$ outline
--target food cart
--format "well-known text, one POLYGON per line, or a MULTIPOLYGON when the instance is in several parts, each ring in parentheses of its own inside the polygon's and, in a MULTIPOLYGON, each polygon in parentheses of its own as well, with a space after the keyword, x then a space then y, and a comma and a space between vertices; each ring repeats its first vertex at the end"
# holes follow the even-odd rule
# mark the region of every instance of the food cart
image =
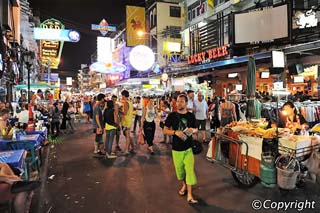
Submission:
MULTIPOLYGON (((232 176, 239 185, 247 187, 251 187, 260 181, 265 181, 267 186, 270 179, 275 179, 268 184, 278 185, 280 189, 285 189, 287 190, 295 188, 297 181, 301 180, 307 176, 305 167, 308 167, 308 162, 315 154, 319 156, 320 141, 320 137, 315 135, 311 136, 297 136, 291 134, 290 129, 280 128, 272 128, 266 129, 267 124, 263 119, 259 120, 258 119, 250 122, 233 122, 224 128, 218 129, 211 141, 211 145, 208 152, 211 152, 206 156, 213 162, 223 166, 231 171, 232 176), (269 165, 272 165, 268 168, 264 167, 265 163, 264 153, 271 153, 274 159, 269 165), (290 174, 287 175, 286 171, 290 171, 290 174)), ((320 164, 320 156, 316 158, 319 166, 320 164)), ((307 168, 312 172, 310 168, 307 168)))

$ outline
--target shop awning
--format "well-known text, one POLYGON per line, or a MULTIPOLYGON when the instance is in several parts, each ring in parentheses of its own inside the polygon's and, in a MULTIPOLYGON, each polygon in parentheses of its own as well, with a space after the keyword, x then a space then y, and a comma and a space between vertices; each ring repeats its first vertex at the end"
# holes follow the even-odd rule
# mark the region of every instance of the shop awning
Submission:
MULTIPOLYGON (((30 84, 30 89, 45 89, 43 90, 50 89, 54 89, 55 87, 45 84, 30 84)), ((15 87, 17 90, 28 89, 28 85, 24 84, 20 85, 18 85, 15 87)))
MULTIPOLYGON (((243 56, 235 58, 219 61, 214 62, 212 63, 200 65, 193 66, 189 66, 178 70, 173 70, 169 73, 173 73, 177 72, 180 74, 192 72, 202 70, 219 67, 241 63, 248 62, 249 58, 249 56, 243 56)), ((265 52, 263 53, 258 53, 253 55, 253 56, 256 61, 259 60, 269 58, 271 58, 271 52, 265 52)))
MULTIPOLYGON (((221 67, 231 65, 248 62, 249 58, 248 54, 247 56, 242 56, 231 59, 222 60, 207 64, 191 66, 187 66, 180 68, 173 69, 168 73, 173 74, 181 74, 193 72, 207 69, 221 67)), ((279 50, 284 52, 286 56, 287 55, 311 51, 320 50, 320 40, 316 41, 315 41, 302 44, 293 45, 280 49, 276 49, 274 50, 279 50)), ((253 55, 255 61, 271 58, 272 56, 272 51, 267 52, 259 53, 253 55)))

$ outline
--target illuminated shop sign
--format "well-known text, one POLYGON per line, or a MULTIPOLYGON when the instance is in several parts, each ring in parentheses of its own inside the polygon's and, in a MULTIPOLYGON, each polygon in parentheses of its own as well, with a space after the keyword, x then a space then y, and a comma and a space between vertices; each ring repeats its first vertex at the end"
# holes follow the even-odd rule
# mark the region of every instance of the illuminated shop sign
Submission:
POLYGON ((105 78, 105 82, 107 86, 111 86, 114 85, 120 81, 121 77, 121 75, 119 74, 108 74, 110 75, 106 75, 105 78))
MULTIPOLYGON (((40 40, 40 47, 41 61, 43 65, 47 65, 50 64, 50 68, 57 69, 59 64, 63 46, 64 42, 62 41, 61 41, 40 40)), ((55 29, 60 30, 65 28, 63 24, 59 21, 55 19, 49 19, 47 20, 46 20, 40 24, 40 28, 49 29, 55 29)))
POLYGON ((202 63, 206 63, 212 61, 210 60, 215 59, 223 57, 229 55, 228 48, 227 46, 223 46, 215 48, 214 48, 204 52, 199 53, 194 55, 188 56, 188 64, 202 63))
POLYGON ((58 41, 77 42, 80 40, 80 35, 77 31, 73 30, 54 29, 38 28, 34 28, 33 35, 35 40, 43 40, 58 41))
POLYGON ((296 22, 296 23, 299 27, 301 29, 312 27, 316 27, 318 22, 318 19, 316 17, 316 12, 312 10, 309 10, 304 13, 300 11, 296 12, 295 16, 296 22))
POLYGON ((96 30, 100 31, 100 32, 104 37, 109 31, 113 32, 116 31, 116 27, 114 26, 110 26, 106 20, 104 19, 102 19, 100 23, 98 24, 100 25, 92 24, 91 27, 92 30, 96 30))

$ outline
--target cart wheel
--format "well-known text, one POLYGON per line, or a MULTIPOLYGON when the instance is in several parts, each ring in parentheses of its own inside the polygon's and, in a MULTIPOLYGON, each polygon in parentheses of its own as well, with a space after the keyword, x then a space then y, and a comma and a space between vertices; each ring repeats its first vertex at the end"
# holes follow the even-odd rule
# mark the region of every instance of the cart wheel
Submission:
POLYGON ((237 173, 233 171, 231 171, 232 176, 239 185, 245 187, 252 187, 259 182, 259 178, 255 176, 248 173, 240 174, 237 173))

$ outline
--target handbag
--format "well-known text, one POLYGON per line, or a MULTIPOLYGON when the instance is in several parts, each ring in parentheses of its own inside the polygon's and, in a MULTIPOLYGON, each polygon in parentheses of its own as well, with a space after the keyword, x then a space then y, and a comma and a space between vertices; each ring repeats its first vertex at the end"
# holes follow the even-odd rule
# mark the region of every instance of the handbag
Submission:
POLYGON ((139 132, 138 138, 138 142, 137 140, 138 144, 143 145, 145 144, 145 138, 143 133, 141 129, 139 132))
POLYGON ((200 154, 203 150, 203 146, 202 145, 199 141, 195 140, 191 140, 191 145, 192 151, 194 155, 200 154))

